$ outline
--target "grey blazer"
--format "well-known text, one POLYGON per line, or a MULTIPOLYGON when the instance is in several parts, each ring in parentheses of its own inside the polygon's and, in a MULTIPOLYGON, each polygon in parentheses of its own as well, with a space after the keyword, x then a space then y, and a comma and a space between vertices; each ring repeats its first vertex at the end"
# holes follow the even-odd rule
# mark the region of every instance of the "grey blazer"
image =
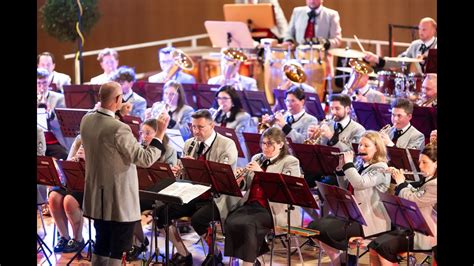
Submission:
MULTIPOLYGON (((185 83, 188 84, 192 84, 196 83, 195 77, 189 74, 185 73, 181 71, 178 71, 173 78, 175 80, 183 84, 185 83)), ((166 79, 167 73, 168 72, 160 72, 160 73, 153 75, 148 78, 148 82, 160 83, 164 83, 166 79)))
POLYGON ((50 77, 52 83, 56 84, 57 87, 60 92, 63 93, 63 86, 66 85, 70 85, 71 83, 71 79, 69 75, 62 73, 54 71, 53 71, 50 77))
MULTIPOLYGON (((238 81, 240 88, 235 88, 238 90, 251 90, 256 91, 258 90, 256 80, 252 78, 240 75, 238 81)), ((224 84, 225 80, 223 75, 219 75, 211 78, 208 80, 208 84, 229 85, 235 85, 231 82, 234 80, 231 80, 229 84, 224 84)))
POLYGON ((177 163, 178 158, 177 157, 177 153, 173 146, 168 143, 169 144, 164 145, 165 147, 165 152, 159 159, 160 162, 166 163, 170 165, 175 166, 177 163))
MULTIPOLYGON (((336 147, 340 149, 340 151, 346 151, 353 150, 352 143, 359 143, 360 139, 365 132, 365 128, 357 122, 351 119, 348 125, 342 131, 339 136, 339 141, 332 147, 336 147)), ((319 144, 328 145, 329 139, 322 136, 319 144)), ((331 131, 334 132, 334 127, 335 121, 331 120, 328 125, 331 131)))
POLYGON ((37 126, 37 155, 44 156, 46 151, 46 143, 43 129, 37 126))
MULTIPOLYGON (((425 144, 425 136, 412 125, 411 125, 407 131, 403 132, 401 136, 399 137, 395 146, 399 148, 405 148, 422 150, 424 148, 425 144)), ((389 133, 390 140, 391 139, 392 139, 395 133, 396 129, 395 127, 392 127, 389 133)))
MULTIPOLYGON (((311 125, 315 125, 319 124, 317 118, 305 112, 302 117, 301 117, 297 120, 291 125, 291 130, 285 135, 288 137, 295 143, 303 143, 304 141, 307 137, 307 131, 309 126, 311 125)), ((286 122, 287 117, 291 115, 289 112, 286 112, 284 118, 286 122)), ((285 133, 286 126, 282 129, 285 133)))
MULTIPOLYGON (((231 139, 217 133, 216 138, 209 151, 206 151, 206 160, 221 163, 225 163, 230 164, 233 169, 235 169, 237 161, 238 154, 237 149, 235 143, 231 139)), ((240 198, 226 195, 221 195, 219 198, 215 199, 215 202, 219 211, 221 219, 223 223, 229 212, 232 211, 236 204, 240 198)), ((194 137, 186 141, 184 145, 183 151, 187 152, 191 144, 194 141, 194 137)), ((194 147, 189 154, 195 158, 197 158, 197 153, 198 145, 199 144, 195 143, 194 147)))
MULTIPOLYGON (((191 106, 187 105, 183 105, 183 106, 177 113, 176 111, 172 113, 171 118, 176 122, 173 126, 169 125, 168 128, 175 129, 179 129, 182 136, 184 140, 186 140, 191 137, 192 133, 190 128, 188 124, 190 124, 192 120, 191 114, 195 111, 191 106)), ((151 108, 151 117, 158 117, 159 113, 162 110, 163 106, 162 102, 155 102, 151 108)))
MULTIPOLYGON (((300 167, 299 160, 295 157, 291 155, 286 155, 284 158, 268 166, 266 172, 273 173, 281 173, 292 176, 301 177, 300 167)), ((287 207, 287 204, 269 202, 270 208, 273 216, 274 226, 287 226, 287 215, 286 211, 287 207)), ((249 193, 254 176, 253 172, 245 176, 244 183, 244 190, 248 192, 243 197, 239 202, 238 205, 241 206, 247 201, 250 193, 249 193)), ((301 223, 301 207, 295 206, 295 209, 291 211, 291 216, 290 218, 293 225, 297 225, 301 223)), ((254 161, 259 161, 263 153, 260 153, 253 156, 251 160, 254 161)))
MULTIPOLYGON (((415 58, 421 54, 420 48, 423 43, 423 41, 419 39, 418 39, 414 41, 413 41, 405 51, 399 55, 397 56, 400 57, 404 57, 415 58)), ((400 67, 400 62, 386 61, 384 68, 400 67)), ((434 49, 437 48, 437 37, 435 37, 434 41, 430 47, 430 49, 434 49)), ((419 63, 414 63, 417 71, 418 73, 422 73, 423 72, 419 63)), ((428 51, 426 51, 424 55, 427 55, 428 51)))
POLYGON ((107 221, 128 222, 139 221, 141 216, 140 211, 138 180, 136 166, 149 167, 160 157, 162 152, 158 147, 163 145, 155 139, 148 148, 144 148, 138 143, 129 126, 121 122, 103 108, 99 108, 97 111, 86 114, 82 119, 80 127, 80 134, 86 155, 86 173, 83 206, 84 216, 107 221), (154 142, 156 146, 152 146, 154 142))
POLYGON ((437 202, 437 179, 431 179, 418 188, 414 188, 410 185, 404 188, 399 192, 399 196, 408 200, 413 201, 417 204, 421 212, 427 223, 434 235, 434 237, 429 237, 419 233, 415 232, 414 245, 414 249, 426 250, 430 249, 437 244, 437 224, 435 220, 432 216, 432 212, 433 208, 437 202))
POLYGON ((132 104, 132 109, 129 114, 129 115, 139 117, 143 122, 144 120, 144 115, 146 108, 147 103, 145 99, 139 95, 134 92, 132 92, 132 94, 128 100, 126 101, 132 104))
POLYGON ((391 221, 378 195, 377 191, 384 192, 388 190, 390 183, 390 174, 384 173, 379 170, 388 168, 387 162, 379 162, 369 166, 359 174, 356 168, 344 166, 344 176, 337 176, 338 183, 340 187, 347 189, 349 182, 350 182, 354 189, 354 196, 360 208, 367 225, 368 226, 363 225, 364 236, 368 236, 390 230, 391 221))
MULTIPOLYGON (((328 39, 330 43, 330 48, 336 48, 341 44, 342 38, 342 30, 340 24, 340 18, 337 11, 321 6, 321 10, 319 14, 316 18, 315 29, 315 35, 316 37, 328 39)), ((312 9, 307 6, 294 7, 290 21, 288 30, 285 36, 285 41, 290 40, 298 44, 304 44, 304 35, 309 17, 307 13, 312 9)))

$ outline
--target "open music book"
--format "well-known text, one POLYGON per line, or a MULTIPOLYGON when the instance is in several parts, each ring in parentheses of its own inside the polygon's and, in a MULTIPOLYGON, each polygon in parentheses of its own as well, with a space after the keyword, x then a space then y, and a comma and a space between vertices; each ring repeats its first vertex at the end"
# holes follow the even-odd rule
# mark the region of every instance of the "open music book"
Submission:
POLYGON ((177 181, 158 192, 158 194, 177 197, 181 199, 183 203, 188 203, 195 198, 199 196, 211 188, 212 187, 198 184, 194 184, 187 182, 181 182, 177 181))

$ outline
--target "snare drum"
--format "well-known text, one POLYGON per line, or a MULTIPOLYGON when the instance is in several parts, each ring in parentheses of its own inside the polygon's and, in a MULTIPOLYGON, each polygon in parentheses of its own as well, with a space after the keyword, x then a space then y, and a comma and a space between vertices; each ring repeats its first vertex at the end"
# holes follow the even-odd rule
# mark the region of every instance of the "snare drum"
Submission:
POLYGON ((408 90, 413 93, 417 94, 421 94, 421 89, 423 81, 425 77, 426 76, 422 73, 409 73, 408 76, 408 90))
POLYGON ((394 95, 395 85, 396 73, 391 71, 379 71, 378 73, 377 71, 378 77, 378 88, 377 90, 385 94, 386 95, 394 95))

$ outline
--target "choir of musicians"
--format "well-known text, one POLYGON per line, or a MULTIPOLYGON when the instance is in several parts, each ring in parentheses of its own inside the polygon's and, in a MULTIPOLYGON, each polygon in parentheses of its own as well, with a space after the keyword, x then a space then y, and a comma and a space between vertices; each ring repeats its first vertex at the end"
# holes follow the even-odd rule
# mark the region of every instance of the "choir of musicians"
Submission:
MULTIPOLYGON (((424 17, 420 22, 420 37, 397 59, 381 59, 368 51, 363 58, 350 60, 350 78, 341 93, 323 91, 327 106, 326 119, 320 121, 305 110, 305 88, 315 86, 313 91, 321 95, 320 85, 308 73, 306 78, 313 83, 303 85, 305 79, 292 80, 290 71, 301 71, 304 67, 295 60, 297 67, 282 73, 284 81, 277 87, 285 89, 285 109, 257 118, 246 112, 237 90, 258 90, 255 79, 237 73, 246 51, 235 49, 221 49, 221 75, 211 78, 207 83, 219 85, 211 109, 194 110, 186 100, 182 83, 195 83, 194 77, 184 73, 185 67, 176 63, 176 57, 187 58, 179 49, 168 47, 158 51, 162 72, 149 78, 149 82, 164 83, 162 101, 149 103, 132 90, 136 78, 133 68, 118 65, 118 52, 109 48, 104 49, 97 58, 105 72, 92 79, 90 84, 101 84, 98 103, 82 119, 79 136, 74 140, 63 137, 54 108, 65 107, 62 87, 70 82, 64 74, 54 71, 54 56, 48 52, 38 55, 37 84, 38 108, 44 108, 47 116, 47 129, 38 128, 38 155, 47 155, 59 159, 86 162, 84 193, 72 193, 62 187, 52 187, 46 196, 44 187, 38 186, 39 195, 48 200, 51 214, 58 228, 59 238, 53 251, 68 253, 80 251, 85 243, 82 237, 82 216, 93 219, 96 232, 96 241, 92 258, 92 265, 120 265, 123 259, 136 260, 147 248, 148 242, 141 226, 141 212, 151 208, 152 203, 139 198, 136 166, 148 167, 157 161, 168 163, 177 180, 189 178, 180 159, 207 160, 231 165, 244 198, 221 195, 210 206, 207 199, 197 198, 181 206, 171 206, 165 219, 164 207, 159 207, 157 227, 164 235, 164 225, 182 217, 191 217, 192 227, 205 243, 211 244, 212 235, 208 225, 214 220, 219 222, 225 236, 224 251, 216 250, 204 260, 203 264, 222 263, 223 255, 243 260, 243 265, 260 264, 258 257, 269 250, 265 237, 277 226, 287 226, 286 205, 270 202, 257 181, 256 172, 280 173, 302 178, 311 187, 316 187, 315 180, 337 186, 352 192, 366 221, 366 226, 354 223, 345 229, 345 222, 330 213, 320 212, 307 227, 320 231, 315 241, 326 253, 334 265, 351 265, 352 255, 345 255, 350 237, 358 237, 371 241, 369 245, 371 265, 393 265, 402 261, 407 251, 404 228, 393 227, 377 192, 390 193, 417 203, 435 237, 428 237, 418 233, 412 234, 410 250, 436 250, 436 218, 432 214, 437 195, 436 168, 437 159, 436 130, 427 139, 411 122, 414 106, 437 108, 437 73, 423 73, 428 50, 436 47, 436 21, 424 17), (324 177, 306 174, 297 155, 292 152, 291 143, 331 146, 340 149, 339 164, 333 171, 333 175, 324 177), (367 130, 353 113, 352 105, 354 101, 391 103, 391 124, 379 131, 367 130), (383 85, 371 86, 370 79, 385 62, 387 66, 402 62, 414 64, 423 78, 421 88, 406 86, 413 75, 402 73, 396 89, 383 85), (419 165, 421 176, 419 181, 407 181, 403 169, 391 168, 387 147, 420 150, 420 158, 413 158, 419 165), (139 142, 134 136, 131 129, 121 121, 124 115, 138 116, 145 121, 140 125, 139 142), (260 134, 260 153, 251 154, 242 135, 246 132, 260 134), (238 158, 236 143, 215 130, 216 126, 234 129, 245 156, 238 158), (178 154, 166 133, 167 129, 177 129, 184 141, 182 152, 178 154), (69 236, 68 223, 72 224, 73 236, 69 236)), ((314 42, 316 48, 328 51, 339 46, 341 38, 338 12, 323 6, 321 0, 306 0, 307 6, 295 8, 286 34, 279 41, 294 48, 314 42)), ((192 255, 184 243, 177 228, 171 223, 169 236, 177 251, 170 260, 177 265, 193 265, 192 255)), ((297 206, 291 213, 295 225, 300 223, 304 209, 297 206)), ((332 59, 323 58, 332 67, 332 59)), ((324 74, 333 75, 331 68, 324 74)))

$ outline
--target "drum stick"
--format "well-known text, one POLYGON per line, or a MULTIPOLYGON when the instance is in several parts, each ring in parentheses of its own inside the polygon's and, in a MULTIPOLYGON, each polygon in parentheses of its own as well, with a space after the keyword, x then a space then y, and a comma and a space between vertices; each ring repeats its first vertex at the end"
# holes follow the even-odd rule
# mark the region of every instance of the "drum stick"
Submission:
POLYGON ((356 35, 354 35, 355 40, 356 40, 358 45, 359 45, 360 48, 363 53, 366 53, 365 49, 364 49, 356 35))

